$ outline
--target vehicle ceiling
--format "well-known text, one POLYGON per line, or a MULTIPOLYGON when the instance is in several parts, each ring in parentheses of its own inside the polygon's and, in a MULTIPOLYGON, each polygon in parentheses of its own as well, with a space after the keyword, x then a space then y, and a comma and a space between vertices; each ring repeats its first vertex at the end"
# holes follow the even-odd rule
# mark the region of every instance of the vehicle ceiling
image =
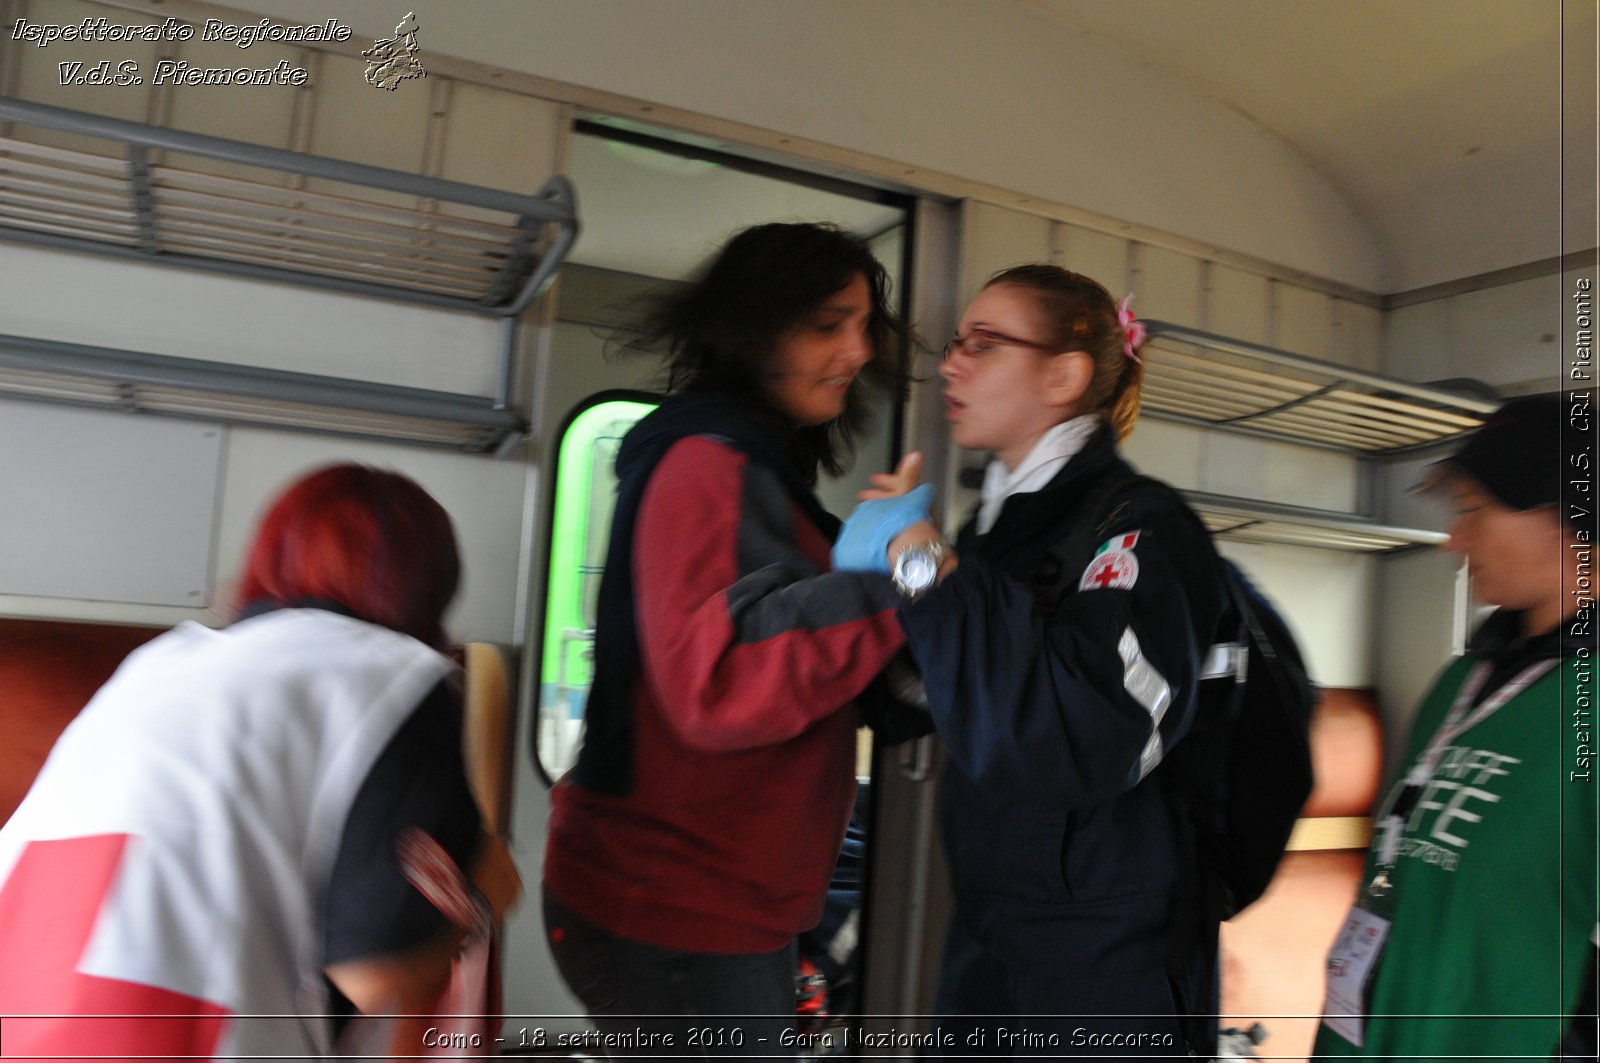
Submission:
MULTIPOLYGON (((1562 40, 1592 56, 1596 41, 1596 4, 1591 0, 1292 0, 1024 0, 1080 32, 1097 35, 1135 61, 1155 66, 1205 96, 1217 99, 1286 142, 1347 196, 1381 240, 1401 280, 1471 276, 1548 258, 1555 254, 1554 225, 1560 214, 1563 131, 1591 156, 1595 145, 1595 85, 1592 76, 1563 85, 1562 40)), ((1587 219, 1571 217, 1559 243, 1566 252, 1592 249, 1595 243, 1592 212, 1587 219)))
MULTIPOLYGON (((1593 218, 1562 210, 1563 136, 1570 161, 1592 156, 1596 139, 1594 78, 1563 84, 1563 48, 1596 46, 1595 0, 1082 0, 1005 0, 1040 12, 1069 32, 1095 36, 1129 62, 1156 68, 1196 95, 1218 101, 1288 146, 1351 203, 1390 265, 1383 295, 1514 268, 1595 247, 1593 218)), ((658 211, 648 227, 614 215, 600 223, 636 245, 639 231, 655 231, 663 246, 706 247, 714 221, 695 217, 695 201, 720 208, 728 196, 682 197, 664 228, 658 211)), ((790 189, 783 207, 802 212, 808 191, 790 189)), ((590 231, 588 253, 597 253, 605 234, 590 231)))
MULTIPOLYGON (((1364 231, 1354 236, 1380 265, 1361 277, 1322 273, 1382 296, 1526 265, 1595 246, 1593 212, 1562 211, 1563 165, 1569 190, 1594 183, 1596 0, 967 0, 954 6, 923 0, 859 0, 849 5, 824 5, 806 61, 814 64, 836 37, 892 33, 923 10, 950 19, 984 19, 1004 6, 1043 36, 1058 26, 1060 41, 1086 36, 1131 66, 1151 68, 1179 91, 1221 104, 1281 143, 1351 207, 1343 216, 1364 231), (1564 85, 1565 59, 1588 58, 1587 73, 1564 85)), ((733 176, 701 177, 691 164, 661 163, 655 193, 630 211, 610 201, 604 216, 588 216, 577 260, 612 267, 605 242, 636 248, 643 233, 671 250, 663 261, 635 269, 656 276, 678 275, 726 232, 729 203, 745 197, 749 181, 732 188, 733 176), (689 186, 725 180, 730 190, 691 195, 689 186), (677 184, 685 185, 682 202, 660 209, 677 184)), ((527 21, 513 8, 482 0, 443 25, 429 13, 430 45, 465 59, 506 62, 508 26, 534 34, 554 26, 626 35, 614 16, 625 7, 556 0, 527 5, 527 21)), ((229 0, 240 9, 319 19, 335 13, 359 26, 386 26, 394 16, 390 0, 348 0, 324 12, 303 0, 229 0)), ((1006 67, 1005 56, 975 55, 955 79, 1002 76, 1026 85, 1027 71, 1006 67)), ((154 13, 217 10, 195 0, 107 0, 154 13)), ((1173 172, 1141 176, 1146 202, 1159 201, 1161 184, 1181 180, 1182 145, 1172 146, 1173 172)), ((807 214, 805 193, 790 189, 769 217, 807 214)), ((845 115, 831 129, 842 144, 871 125, 845 115)), ((745 5, 806 5, 813 0, 725 0, 728 12, 752 10, 745 5)), ((888 215, 879 208, 842 221, 871 233, 888 215)), ((609 153, 619 166, 653 166, 647 152, 609 153)), ((916 41, 897 42, 896 56, 927 68, 916 41)), ((63 0, 29 0, 38 11, 95 9, 63 0)), ((624 84, 621 70, 595 71, 599 82, 624 84)), ((627 0, 643 9, 671 5, 672 0, 627 0)), ((521 69, 544 76, 525 47, 521 69)), ((1159 227, 1159 223, 1123 212, 1107 216, 1159 227)), ((810 68, 799 62, 786 79, 802 82, 810 68)), ((590 169, 582 183, 592 189, 606 178, 590 169)), ((1271 226, 1271 216, 1255 212, 1248 223, 1271 226)), ((673 53, 663 48, 660 63, 670 71, 673 53)), ((801 112, 786 116, 801 136, 801 112)), ((703 1, 684 10, 705 15, 703 1)), ((1200 237, 1233 247, 1217 234, 1200 237)))

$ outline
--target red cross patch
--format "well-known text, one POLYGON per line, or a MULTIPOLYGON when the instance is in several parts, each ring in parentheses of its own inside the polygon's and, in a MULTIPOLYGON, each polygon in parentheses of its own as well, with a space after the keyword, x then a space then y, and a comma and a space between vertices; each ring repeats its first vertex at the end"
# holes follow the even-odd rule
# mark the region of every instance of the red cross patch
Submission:
POLYGON ((1138 539, 1140 533, 1136 531, 1112 538, 1101 546, 1082 574, 1078 590, 1107 589, 1127 589, 1135 585, 1139 572, 1139 564, 1132 550, 1138 539))

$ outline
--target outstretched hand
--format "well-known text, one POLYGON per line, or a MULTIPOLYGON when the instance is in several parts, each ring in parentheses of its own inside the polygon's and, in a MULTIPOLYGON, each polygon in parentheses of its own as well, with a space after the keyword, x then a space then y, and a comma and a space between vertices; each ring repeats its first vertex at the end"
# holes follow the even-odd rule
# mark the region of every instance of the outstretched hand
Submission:
POLYGON ((858 492, 858 501, 865 501, 893 497, 910 492, 919 482, 924 458, 919 451, 911 451, 904 455, 893 473, 877 473, 870 476, 871 487, 858 492))
POLYGON ((887 552, 890 542, 911 526, 928 521, 934 494, 932 485, 920 485, 902 494, 891 494, 861 502, 844 523, 832 550, 832 566, 835 570, 888 573, 890 569, 887 552))

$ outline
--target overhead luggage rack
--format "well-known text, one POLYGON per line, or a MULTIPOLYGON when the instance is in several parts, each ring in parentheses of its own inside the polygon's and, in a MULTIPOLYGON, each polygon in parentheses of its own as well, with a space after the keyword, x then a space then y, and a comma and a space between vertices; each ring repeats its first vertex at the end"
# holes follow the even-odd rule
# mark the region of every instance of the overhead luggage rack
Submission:
POLYGON ((1149 347, 1155 353, 1145 361, 1142 408, 1152 416, 1200 427, 1238 431, 1277 440, 1370 457, 1394 457, 1454 439, 1478 426, 1497 403, 1431 387, 1413 384, 1255 344, 1160 321, 1148 321, 1149 347))
POLYGON ((1357 515, 1195 492, 1185 491, 1184 498, 1212 533, 1222 539, 1242 542, 1313 547, 1363 553, 1387 553, 1439 545, 1448 539, 1444 533, 1388 526, 1357 515))
POLYGON ((356 438, 371 438, 478 453, 491 451, 508 439, 520 439, 526 427, 519 413, 495 408, 490 398, 313 375, 222 364, 197 360, 0 334, 0 397, 247 426, 296 430, 356 438))
POLYGON ((0 239, 106 254, 503 316, 520 313, 551 279, 577 235, 573 189, 564 177, 553 177, 533 196, 88 114, 11 98, 0 98, 0 120, 104 140, 106 152, 71 150, 16 136, 0 138, 0 239), (250 176, 222 176, 149 159, 152 149, 227 162, 250 176), (297 187, 285 178, 316 178, 316 188, 297 187))
MULTIPOLYGON (((577 223, 572 185, 561 175, 548 179, 536 194, 521 194, 0 97, 0 123, 16 124, 0 141, 0 241, 213 272, 497 317, 502 320, 498 394, 492 397, 433 392, 223 364, 194 363, 146 352, 77 351, 102 382, 120 371, 124 392, 154 395, 171 381, 145 381, 155 365, 167 376, 180 369, 203 382, 179 415, 455 447, 473 452, 505 452, 525 437, 527 424, 509 403, 517 316, 547 287, 576 239, 577 223), (68 147, 39 129, 94 139, 90 148, 68 147), (291 412, 251 418, 251 405, 273 402, 291 412)), ((44 379, 68 369, 48 339, 6 336, 8 377, 0 380, 0 395, 72 402, 44 379)), ((154 401, 127 405, 147 412, 176 413, 154 401)))

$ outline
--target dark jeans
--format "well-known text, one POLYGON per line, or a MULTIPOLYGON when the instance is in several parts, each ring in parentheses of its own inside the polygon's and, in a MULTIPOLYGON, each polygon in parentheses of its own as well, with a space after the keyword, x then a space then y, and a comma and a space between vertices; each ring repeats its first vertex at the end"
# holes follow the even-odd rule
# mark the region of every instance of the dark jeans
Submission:
POLYGON ((595 1025, 595 1043, 581 1047, 614 1058, 795 1058, 795 946, 760 954, 722 954, 666 949, 619 937, 579 917, 546 892, 543 903, 547 936, 560 974, 570 990, 579 998, 595 1025))

